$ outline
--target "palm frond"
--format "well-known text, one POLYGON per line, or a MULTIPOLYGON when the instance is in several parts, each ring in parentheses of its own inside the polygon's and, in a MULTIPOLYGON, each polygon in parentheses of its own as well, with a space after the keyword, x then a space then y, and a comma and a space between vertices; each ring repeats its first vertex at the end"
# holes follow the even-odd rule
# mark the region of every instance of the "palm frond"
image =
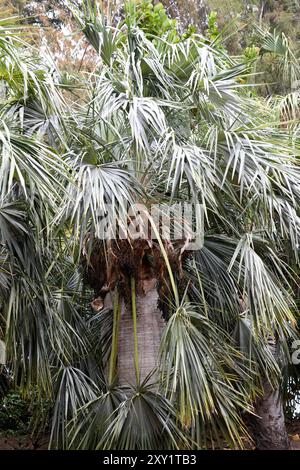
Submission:
POLYGON ((61 367, 54 378, 55 386, 57 389, 55 394, 56 398, 53 411, 52 425, 49 448, 60 449, 64 449, 68 447, 68 442, 67 425, 70 421, 76 415, 78 408, 96 398, 97 389, 96 385, 92 382, 90 378, 77 368, 68 366, 69 367, 61 367))
POLYGON ((169 320, 162 338, 161 367, 163 382, 167 395, 178 402, 181 421, 200 437, 206 426, 211 427, 216 439, 220 431, 226 439, 242 446, 241 436, 244 430, 239 410, 247 408, 247 392, 238 386, 239 374, 247 376, 247 372, 239 365, 240 355, 230 344, 223 332, 206 317, 199 314, 191 304, 186 303, 181 305, 169 320), (222 348, 228 348, 227 352, 222 348))

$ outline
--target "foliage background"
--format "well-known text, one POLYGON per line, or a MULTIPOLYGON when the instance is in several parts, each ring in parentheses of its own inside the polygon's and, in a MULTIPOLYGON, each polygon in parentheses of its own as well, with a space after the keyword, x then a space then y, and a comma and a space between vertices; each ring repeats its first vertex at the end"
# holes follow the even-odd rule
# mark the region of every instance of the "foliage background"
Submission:
MULTIPOLYGON (((257 56, 256 46, 261 50, 264 38, 251 26, 254 21, 267 29, 274 29, 287 34, 291 43, 299 38, 299 25, 296 20, 299 9, 298 2, 279 2, 213 1, 197 2, 191 1, 187 13, 186 2, 163 2, 172 18, 168 17, 157 1, 154 8, 149 8, 149 2, 145 2, 139 20, 148 38, 152 35, 167 35, 171 42, 178 43, 183 38, 192 36, 196 31, 200 31, 210 40, 217 40, 220 34, 229 54, 244 56, 251 63, 252 58, 257 56), (235 27, 235 34, 228 34, 233 23, 235 27)), ((79 35, 77 26, 66 10, 64 0, 49 0, 41 2, 8 1, 4 6, 11 12, 15 11, 27 17, 28 36, 32 42, 45 50, 49 47, 56 61, 64 71, 77 73, 94 70, 96 54, 86 40, 79 35), (34 24, 41 24, 46 28, 37 34, 34 24)), ((14 392, 2 400, 0 418, 3 428, 12 429, 17 426, 24 431, 32 425, 30 406, 36 409, 34 396, 36 392, 29 388, 25 397, 14 392), (10 410, 8 415, 3 410, 10 410), (9 416, 10 421, 4 421, 9 416)), ((84 322, 90 321, 82 303, 76 304, 75 281, 72 277, 73 265, 67 261, 64 267, 66 283, 58 288, 56 281, 59 272, 53 272, 51 289, 56 289, 57 298, 52 298, 58 310, 64 302, 65 311, 78 320, 84 331, 84 322), (80 321, 77 315, 79 311, 81 315, 80 321)), ((62 389, 68 390, 75 376, 92 400, 94 391, 90 391, 86 376, 75 367, 69 366, 69 362, 80 363, 80 357, 71 349, 67 352, 61 344, 62 354, 69 356, 59 378, 62 389)), ((262 59, 268 83, 272 81, 274 76, 278 79, 278 69, 269 67, 274 64, 274 55, 269 51, 262 59)), ((35 281, 37 286, 45 272, 54 268, 45 263, 35 281)), ((290 90, 287 83, 283 88, 275 88, 276 93, 290 90)), ((78 350, 80 350, 80 338, 75 334, 71 339, 77 342, 78 350)), ((97 337, 86 337, 87 343, 97 343, 97 337)), ((116 6, 116 20, 122 20, 122 14, 116 6)), ((48 371, 45 371, 45 377, 40 377, 46 388, 48 371)), ((58 431, 53 437, 53 441, 62 439, 58 431)), ((61 410, 57 407, 57 423, 61 418, 61 410)), ((17 207, 15 215, 23 220, 23 213, 19 213, 17 207)), ((71 403, 70 407, 74 409, 83 403, 71 403)), ((268 94, 270 90, 261 89, 259 93, 268 94)), ((93 356, 86 358, 87 362, 95 360, 93 356)), ((54 328, 60 328, 56 322, 54 314, 54 328)), ((43 409, 47 409, 47 399, 44 403, 43 409)), ((97 410, 95 405, 94 413, 97 417, 97 410)), ((220 45, 220 53, 224 46, 220 45)), ((279 70, 283 63, 279 62, 279 70)), ((115 400, 121 398, 116 395, 115 400)), ((271 39, 266 37, 270 44, 271 39)), ((49 311, 53 307, 49 305, 49 311)), ((30 239, 28 245, 30 250, 30 239)))

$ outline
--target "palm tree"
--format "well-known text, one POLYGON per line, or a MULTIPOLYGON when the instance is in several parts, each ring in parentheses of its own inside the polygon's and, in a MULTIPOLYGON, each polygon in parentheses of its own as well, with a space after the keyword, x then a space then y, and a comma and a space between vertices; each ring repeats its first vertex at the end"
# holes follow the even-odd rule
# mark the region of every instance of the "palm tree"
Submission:
POLYGON ((161 37, 147 37, 135 21, 135 8, 131 3, 124 21, 113 27, 87 0, 84 11, 71 10, 99 57, 92 75, 67 79, 39 62, 35 64, 4 28, 2 58, 8 71, 17 74, 18 79, 5 79, 6 95, 1 110, 4 130, 1 134, 3 205, 1 212, 1 285, 7 361, 17 386, 30 396, 31 387, 37 385, 41 397, 53 400, 51 446, 61 448, 142 449, 201 448, 224 438, 232 447, 242 447, 247 433, 245 421, 256 409, 268 431, 263 446, 283 448, 288 446, 281 401, 278 397, 281 364, 289 360, 287 343, 295 333, 295 307, 291 285, 295 275, 286 262, 287 254, 298 263, 299 229, 299 152, 296 139, 276 121, 273 108, 266 102, 249 98, 241 79, 248 70, 225 54, 224 50, 197 35, 172 43, 161 37), (148 217, 151 205, 183 203, 201 203, 203 212, 204 246, 198 251, 189 251, 184 239, 179 245, 161 236, 152 218, 148 219, 157 237, 132 240, 101 240, 103 216, 111 223, 123 224, 127 207, 142 203, 148 217), (278 432, 283 439, 273 439, 278 432))
MULTIPOLYGON (((281 173, 293 160, 294 178, 298 171, 289 136, 264 123, 273 118, 257 104, 247 100, 245 93, 236 93, 237 84, 234 79, 244 72, 228 58, 214 50, 199 37, 177 44, 167 44, 162 40, 149 41, 127 21, 128 43, 124 45, 123 29, 113 30, 98 19, 90 8, 84 24, 85 33, 101 56, 105 65, 100 72, 92 110, 101 116, 101 120, 110 122, 110 129, 116 129, 126 143, 124 154, 133 158, 129 173, 137 180, 135 201, 141 201, 139 182, 145 183, 144 172, 147 171, 147 200, 163 196, 164 200, 193 200, 200 198, 204 208, 210 233, 217 235, 219 242, 232 246, 224 265, 234 279, 235 320, 217 321, 218 326, 229 333, 243 312, 250 322, 251 334, 266 338, 270 335, 282 338, 288 335, 292 322, 293 302, 288 292, 288 284, 279 280, 286 268, 281 252, 282 236, 278 246, 273 236, 285 233, 298 223, 295 205, 292 210, 293 223, 286 224, 289 217, 281 212, 286 203, 290 209, 290 198, 279 184, 282 179, 281 173), (179 106, 183 119, 177 118, 179 106), (280 269, 275 274, 274 266, 280 269), (257 107, 261 113, 254 112, 257 107)), ((117 266, 123 280, 130 264, 137 269, 133 258, 127 266, 117 266)), ((276 376, 276 362, 270 350, 268 365, 276 376)), ((181 312, 181 306, 174 291, 171 304, 181 312)), ((296 255, 297 246, 292 239, 292 249, 296 255)), ((94 221, 96 210, 96 206, 90 210, 94 221)), ((152 271, 153 278, 160 282, 158 274, 152 271)), ((84 231, 86 226, 86 210, 84 210, 84 231)), ((166 361, 170 356, 170 350, 163 357, 166 361)), ((283 431, 284 446, 288 442, 283 431)), ((97 138, 104 130, 97 129, 97 138)), ((198 291, 197 309, 201 298, 198 291)), ((139 275, 135 273, 136 281, 140 282, 139 275)), ((132 202, 132 194, 128 194, 128 200, 132 202)), ((198 403, 194 396, 190 403, 198 403)), ((84 194, 80 184, 80 197, 84 194)), ((151 311, 155 312, 155 300, 151 311)), ((111 142, 110 151, 115 147, 111 142)), ((193 388, 189 382, 187 389, 193 388)), ((282 412, 278 413, 282 422, 282 412)), ((122 353, 122 369, 124 358, 122 353)))
MULTIPOLYGON (((258 45, 259 54, 253 62, 253 70, 262 73, 263 80, 257 79, 259 85, 258 90, 268 95, 268 101, 274 112, 275 118, 283 128, 289 129, 290 134, 294 139, 298 135, 299 117, 299 82, 300 76, 299 59, 299 55, 297 51, 297 45, 288 37, 284 33, 276 31, 271 32, 260 27, 256 26, 256 45, 258 45)), ((284 395, 284 406, 289 409, 295 408, 295 402, 292 398, 294 392, 297 396, 299 374, 297 365, 289 363, 282 363, 281 372, 283 377, 282 392, 279 397, 281 400, 284 395)), ((299 264, 294 258, 293 254, 286 250, 284 255, 284 259, 290 270, 294 272, 294 279, 291 284, 297 304, 297 308, 299 308, 299 282, 298 278, 299 274, 299 264)), ((269 442, 265 437, 269 435, 265 428, 264 421, 267 425, 268 420, 253 420, 256 431, 259 424, 257 435, 261 448, 268 448, 269 442)), ((262 402, 258 401, 257 406, 259 408, 258 415, 263 415, 266 411, 270 416, 270 409, 262 402)), ((267 396, 274 393, 266 383, 265 390, 266 401, 268 401, 267 396)), ((281 438, 280 433, 275 433, 274 440, 281 438)), ((279 354, 275 347, 274 354, 279 354)), ((276 408, 273 413, 276 415, 276 408)))
MULTIPOLYGON (((84 354, 88 343, 84 343, 84 330, 80 332, 82 321, 72 299, 78 288, 78 277, 73 267, 62 232, 51 236, 50 225, 64 192, 65 182, 69 175, 67 167, 57 151, 66 148, 63 135, 65 110, 64 98, 57 88, 63 84, 49 58, 42 62, 39 57, 39 52, 24 42, 24 30, 19 27, 19 17, 0 20, 0 62, 1 66, 0 135, 1 168, 0 173, 0 234, 1 242, 0 257, 1 261, 0 278, 1 300, 0 335, 4 352, 1 356, 6 358, 6 367, 1 366, 1 387, 12 381, 25 396, 31 397, 36 386, 39 399, 52 398, 56 378, 69 365, 72 355, 84 354), (62 257, 59 265, 55 263, 58 254, 62 257), (74 321, 77 325, 75 332, 74 321)), ((78 375, 85 377, 81 370, 78 375)))

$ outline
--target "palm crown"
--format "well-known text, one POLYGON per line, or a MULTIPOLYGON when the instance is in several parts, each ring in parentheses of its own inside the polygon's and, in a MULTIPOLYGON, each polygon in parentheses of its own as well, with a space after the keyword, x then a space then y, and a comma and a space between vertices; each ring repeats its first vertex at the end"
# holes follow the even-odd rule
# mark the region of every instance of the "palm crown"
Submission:
POLYGON ((147 37, 129 16, 117 26, 111 26, 87 1, 84 13, 73 10, 84 34, 96 51, 97 61, 94 72, 84 77, 66 78, 44 64, 29 57, 17 35, 8 36, 6 23, 0 29, 0 59, 3 70, 4 95, 1 99, 1 131, 0 208, 2 320, 9 366, 16 384, 27 394, 37 385, 41 399, 46 396, 53 401, 51 443, 55 447, 98 448, 164 448, 201 447, 221 434, 233 445, 242 446, 244 413, 253 411, 252 403, 262 390, 265 377, 275 388, 280 378, 280 368, 288 359, 288 339, 295 334, 295 306, 293 295, 299 247, 299 150, 292 134, 276 122, 276 113, 269 103, 250 98, 244 81, 248 69, 225 54, 223 49, 196 34, 173 44, 163 38, 147 37), (127 299, 136 327, 136 288, 139 282, 135 251, 127 247, 128 265, 117 260, 114 305, 91 315, 88 305, 93 295, 81 278, 80 259, 86 275, 89 262, 99 278, 107 269, 106 258, 112 253, 104 243, 102 256, 95 256, 100 228, 99 210, 110 204, 112 219, 120 220, 124 207, 141 202, 148 206, 152 203, 198 202, 202 205, 204 216, 204 246, 174 264, 167 243, 158 240, 155 253, 164 267, 153 273, 164 287, 158 290, 165 315, 156 374, 139 380, 141 343, 135 350, 136 384, 118 384, 117 341, 135 342, 136 338, 122 338, 122 320, 119 313, 123 289, 127 288, 127 299), (278 342, 278 354, 274 355, 268 344, 272 337, 278 342), (132 270, 126 278, 129 264, 132 270))

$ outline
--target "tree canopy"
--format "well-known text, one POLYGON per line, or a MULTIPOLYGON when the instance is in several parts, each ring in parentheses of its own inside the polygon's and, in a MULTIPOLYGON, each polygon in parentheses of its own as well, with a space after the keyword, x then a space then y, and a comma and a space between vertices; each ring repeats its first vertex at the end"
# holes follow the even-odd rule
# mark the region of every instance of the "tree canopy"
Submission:
POLYGON ((284 373, 290 365, 290 343, 297 338, 300 217, 299 213, 300 183, 298 120, 298 92, 292 85, 299 75, 298 58, 291 41, 283 34, 272 33, 258 27, 256 34, 260 39, 259 54, 232 56, 217 31, 212 16, 207 35, 190 28, 181 30, 175 19, 170 19, 162 5, 126 3, 118 21, 101 10, 94 1, 85 0, 79 8, 77 2, 67 4, 77 33, 91 50, 87 67, 60 69, 49 50, 28 38, 19 17, 0 20, 0 284, 1 295, 0 338, 5 345, 6 358, 2 376, 26 398, 35 402, 34 427, 44 419, 49 423, 50 447, 65 449, 201 449, 223 440, 233 447, 243 447, 248 436, 247 417, 253 413, 255 400, 263 394, 266 381, 273 389, 282 385, 284 373), (107 257, 113 258, 116 275, 114 289, 134 309, 139 276, 138 248, 126 245, 126 250, 100 241, 101 212, 109 204, 109 220, 121 221, 126 207, 133 204, 202 204, 204 241, 202 249, 187 252, 158 237, 148 250, 148 260, 157 279, 159 299, 165 321, 155 382, 153 376, 126 386, 118 384, 114 345, 118 321, 118 303, 95 312, 89 305, 108 280, 107 257), (262 54, 275 56, 286 82, 271 97, 257 91, 257 73, 262 54), (95 286, 90 271, 98 276, 95 286))

